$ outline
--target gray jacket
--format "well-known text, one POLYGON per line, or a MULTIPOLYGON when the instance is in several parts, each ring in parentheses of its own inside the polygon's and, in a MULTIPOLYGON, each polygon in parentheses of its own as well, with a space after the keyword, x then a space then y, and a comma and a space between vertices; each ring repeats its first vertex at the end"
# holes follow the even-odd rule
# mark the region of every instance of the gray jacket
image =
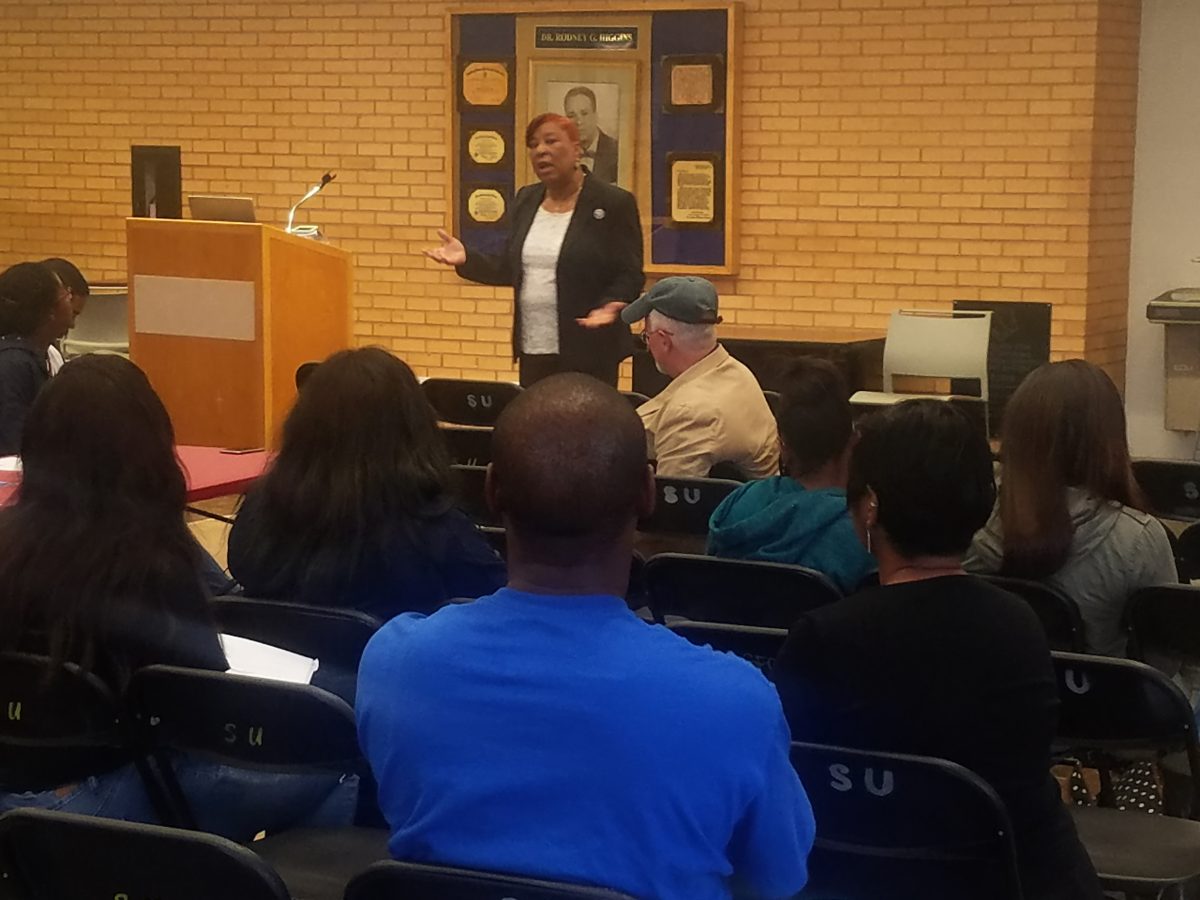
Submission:
MULTIPOLYGON (((1125 656, 1126 636, 1121 625, 1127 599, 1137 588, 1178 581, 1172 550, 1163 525, 1154 516, 1114 502, 1103 501, 1078 488, 1068 488, 1068 506, 1075 529, 1075 534, 1067 559, 1059 570, 1045 581, 1072 597, 1078 605, 1084 622, 1087 652, 1113 656, 1125 656)), ((999 573, 1003 556, 1003 538, 997 505, 985 527, 976 534, 964 563, 967 571, 983 574, 999 573)))

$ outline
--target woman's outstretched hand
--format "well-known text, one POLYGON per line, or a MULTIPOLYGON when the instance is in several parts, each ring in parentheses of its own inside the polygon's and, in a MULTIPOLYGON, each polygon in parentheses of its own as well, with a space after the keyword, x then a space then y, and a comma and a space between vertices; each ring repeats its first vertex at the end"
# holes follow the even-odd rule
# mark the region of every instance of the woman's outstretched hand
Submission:
POLYGON ((465 264, 467 256, 465 248, 460 240, 442 229, 438 229, 437 234, 443 242, 440 247, 426 249, 422 251, 423 255, 434 261, 447 266, 459 266, 465 264))
POLYGON ((587 328, 600 328, 616 322, 621 311, 627 304, 620 301, 610 301, 602 306, 592 309, 586 317, 577 318, 576 322, 581 326, 587 328))

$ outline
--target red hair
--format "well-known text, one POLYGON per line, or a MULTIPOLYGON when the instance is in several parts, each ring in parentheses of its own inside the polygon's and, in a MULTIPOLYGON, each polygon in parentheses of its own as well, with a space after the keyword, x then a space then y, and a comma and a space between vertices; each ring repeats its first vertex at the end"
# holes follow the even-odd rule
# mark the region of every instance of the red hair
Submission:
POLYGON ((574 143, 581 143, 578 128, 574 121, 564 115, 547 112, 539 115, 532 119, 525 130, 525 142, 528 147, 534 135, 543 125, 550 124, 557 126, 564 131, 570 141, 574 143))

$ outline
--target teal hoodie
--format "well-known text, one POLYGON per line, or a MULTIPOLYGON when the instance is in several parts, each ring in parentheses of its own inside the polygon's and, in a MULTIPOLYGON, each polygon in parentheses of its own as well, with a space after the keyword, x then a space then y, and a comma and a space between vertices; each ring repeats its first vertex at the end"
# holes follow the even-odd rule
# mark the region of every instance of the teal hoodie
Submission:
POLYGON ((854 529, 847 508, 845 491, 836 487, 810 491, 789 477, 778 476, 746 484, 732 493, 719 505, 710 518, 707 551, 708 555, 802 565, 825 574, 846 594, 851 593, 877 566, 875 560, 863 547, 854 529))

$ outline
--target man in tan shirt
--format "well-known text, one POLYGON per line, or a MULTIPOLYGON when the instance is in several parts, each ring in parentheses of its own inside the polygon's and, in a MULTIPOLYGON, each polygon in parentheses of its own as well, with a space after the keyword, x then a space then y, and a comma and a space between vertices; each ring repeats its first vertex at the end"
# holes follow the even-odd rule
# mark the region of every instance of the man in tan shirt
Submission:
POLYGON ((664 278, 620 313, 627 324, 644 318, 642 337, 660 372, 674 379, 661 393, 637 409, 646 429, 649 454, 656 459, 659 475, 703 477, 718 463, 733 463, 749 478, 758 479, 778 474, 779 448, 776 423, 755 376, 716 342, 715 327, 721 320, 715 287, 705 279, 689 276, 664 278))

